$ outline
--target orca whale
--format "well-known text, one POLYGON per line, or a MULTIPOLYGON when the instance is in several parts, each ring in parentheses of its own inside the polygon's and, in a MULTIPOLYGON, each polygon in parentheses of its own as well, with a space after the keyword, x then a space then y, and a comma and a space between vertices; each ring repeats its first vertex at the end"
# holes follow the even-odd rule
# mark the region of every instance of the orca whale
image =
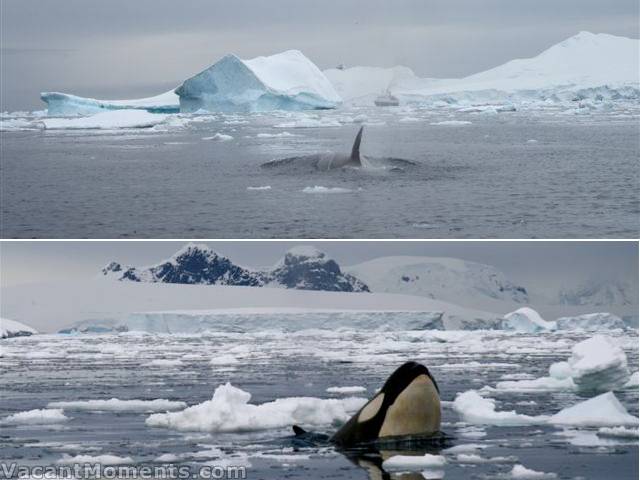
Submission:
POLYGON ((364 156, 360 154, 360 148, 364 127, 361 126, 356 136, 350 153, 337 153, 333 152, 325 153, 321 153, 273 160, 262 164, 263 168, 287 167, 289 168, 304 167, 319 171, 329 171, 347 167, 358 168, 388 169, 397 171, 409 165, 415 165, 415 162, 408 160, 387 157, 379 158, 364 156))
POLYGON ((440 431, 441 419, 441 408, 438 385, 428 369, 424 365, 411 361, 404 364, 394 371, 377 393, 331 437, 307 432, 298 426, 293 427, 296 440, 312 442, 325 441, 342 448, 348 448, 375 444, 402 448, 404 446, 419 443, 442 442, 445 437, 440 431))

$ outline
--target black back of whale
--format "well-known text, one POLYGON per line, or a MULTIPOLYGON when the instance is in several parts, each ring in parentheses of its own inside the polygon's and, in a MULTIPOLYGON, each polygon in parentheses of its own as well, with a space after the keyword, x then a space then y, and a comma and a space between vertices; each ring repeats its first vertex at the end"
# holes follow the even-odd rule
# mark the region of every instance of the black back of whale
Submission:
MULTIPOLYGON (((364 166, 360 149, 364 126, 361 126, 355 138, 350 154, 340 153, 322 153, 291 157, 273 160, 262 164, 262 168, 288 167, 290 169, 294 169, 300 167, 314 170, 325 171, 333 170, 345 167, 351 167, 360 168, 364 166)), ((367 164, 371 163, 375 168, 379 168, 378 165, 392 169, 401 169, 409 165, 414 165, 416 162, 395 158, 371 158, 367 157, 367 164)))

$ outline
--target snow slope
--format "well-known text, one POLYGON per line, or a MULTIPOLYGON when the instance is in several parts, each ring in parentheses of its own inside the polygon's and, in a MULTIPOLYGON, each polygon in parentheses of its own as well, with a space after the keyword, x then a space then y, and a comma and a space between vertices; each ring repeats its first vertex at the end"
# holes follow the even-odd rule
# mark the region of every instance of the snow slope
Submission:
POLYGON ((601 99, 601 97, 638 99, 640 95, 639 52, 640 40, 604 34, 595 34, 583 31, 551 47, 534 57, 513 60, 492 69, 459 79, 418 78, 411 71, 396 67, 380 70, 357 67, 342 70, 332 69, 324 71, 345 101, 370 104, 375 96, 387 91, 400 98, 402 102, 421 102, 443 101, 449 103, 471 104, 493 102, 569 101, 587 98, 601 99))
POLYGON ((7 338, 19 336, 27 336, 38 333, 35 329, 24 324, 16 321, 5 318, 0 318, 0 338, 7 338))
POLYGON ((528 298, 526 289, 509 280, 502 272, 491 266, 453 258, 396 256, 392 257, 382 257, 343 269, 367 284, 372 291, 379 292, 411 294, 457 303, 461 298, 487 297, 492 299, 518 303, 526 303, 528 298))

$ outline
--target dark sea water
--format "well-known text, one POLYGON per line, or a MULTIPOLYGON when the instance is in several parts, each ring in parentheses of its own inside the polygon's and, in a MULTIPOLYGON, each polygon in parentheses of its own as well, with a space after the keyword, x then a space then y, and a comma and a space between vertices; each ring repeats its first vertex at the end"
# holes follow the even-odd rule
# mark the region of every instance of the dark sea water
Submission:
MULTIPOLYGON (((456 455, 444 452, 447 460, 443 475, 447 479, 511 478, 508 474, 516 463, 564 479, 635 479, 638 471, 638 438, 599 438, 594 427, 566 428, 548 425, 510 426, 473 425, 465 422, 452 408, 450 403, 460 392, 492 385, 506 377, 516 375, 545 376, 550 363, 567 359, 573 345, 587 336, 568 333, 527 335, 495 332, 375 332, 314 330, 287 334, 272 331, 237 334, 214 332, 196 335, 46 335, 2 341, 2 399, 0 419, 17 412, 46 407, 49 402, 100 399, 168 399, 194 405, 210 399, 215 388, 227 382, 253 394, 250 402, 257 404, 284 397, 307 396, 322 398, 342 398, 325 390, 331 386, 364 386, 368 392, 355 395, 370 397, 396 367, 410 358, 428 365, 440 387, 443 404, 443 430, 453 438, 452 446, 479 444, 477 454, 484 458, 512 457, 510 461, 465 464, 456 455), (227 365, 212 365, 209 360, 231 354, 238 362, 227 365), (149 363, 159 359, 175 361, 173 366, 149 363)), ((149 413, 108 411, 98 412, 64 409, 70 420, 54 425, 1 425, 0 450, 3 461, 27 465, 55 465, 66 455, 113 455, 132 458, 127 465, 162 465, 159 455, 172 454, 181 457, 172 463, 194 469, 205 464, 227 463, 247 466, 247 478, 313 478, 352 479, 379 478, 332 448, 310 448, 292 452, 289 427, 231 433, 183 432, 145 425, 149 413), (218 448, 225 454, 205 453, 218 448)), ((487 395, 497 401, 497 411, 514 410, 525 415, 549 415, 589 398, 570 392, 493 392, 487 395)), ((614 334, 616 343, 623 347, 632 370, 638 368, 638 331, 614 334)), ((638 387, 614 392, 632 415, 638 416, 638 387)), ((330 434, 337 426, 326 425, 319 430, 330 434)), ((404 477, 399 475, 384 478, 423 478, 419 476, 404 477)))
POLYGON ((15 131, 2 133, 1 190, 2 237, 29 238, 387 238, 568 238, 639 237, 640 167, 640 148, 637 116, 619 112, 596 112, 586 115, 557 111, 487 114, 418 109, 365 109, 320 112, 180 117, 160 128, 107 131, 15 131), (399 172, 380 169, 345 169, 323 172, 300 169, 263 169, 259 165, 273 159, 333 150, 348 152, 361 121, 366 122, 361 153, 376 157, 397 157, 418 163, 399 172), (339 193, 304 193, 305 187, 343 188, 339 193), (235 137, 229 141, 202 140, 219 132, 235 137), (259 138, 257 134, 279 134, 285 131, 295 136, 259 138), (460 125, 435 124, 450 120, 472 122, 460 125), (316 127, 298 128, 306 122, 316 127), (270 185, 271 189, 247 190, 270 185))

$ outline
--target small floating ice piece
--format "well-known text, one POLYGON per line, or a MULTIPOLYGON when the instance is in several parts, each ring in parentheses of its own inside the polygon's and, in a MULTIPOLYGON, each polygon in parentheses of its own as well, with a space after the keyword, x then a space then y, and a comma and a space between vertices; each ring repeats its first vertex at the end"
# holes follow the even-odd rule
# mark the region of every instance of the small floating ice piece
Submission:
POLYGON ((52 402, 47 405, 51 408, 61 408, 73 410, 98 411, 133 412, 151 412, 183 409, 187 406, 185 402, 179 401, 172 401, 165 399, 143 400, 136 399, 126 400, 121 400, 116 398, 112 398, 107 400, 98 399, 79 401, 72 401, 52 402))
POLYGON ((20 412, 8 416, 1 420, 0 424, 25 425, 39 425, 61 423, 69 420, 69 417, 64 415, 63 409, 59 408, 52 409, 37 409, 20 412))
POLYGON ((285 138, 298 136, 285 131, 284 132, 278 133, 260 133, 255 136, 258 138, 285 138))
POLYGON ((423 469, 440 469, 446 465, 446 460, 444 456, 440 455, 425 454, 422 456, 395 455, 384 461, 382 465, 383 469, 389 471, 415 471, 423 469))
POLYGON ((305 187, 302 191, 303 193, 314 194, 320 194, 341 193, 348 193, 354 191, 346 188, 336 187, 332 187, 316 186, 318 185, 311 187, 305 187))
POLYGON ((549 418, 549 423, 553 424, 583 426, 638 426, 638 418, 630 415, 626 409, 618 400, 611 391, 564 409, 549 418))
POLYGON ((511 478, 517 479, 534 480, 539 480, 554 479, 558 476, 554 473, 547 473, 526 468, 522 465, 518 464, 513 467, 509 474, 511 478))
POLYGON ((265 186, 251 186, 247 187, 247 190, 252 191, 258 191, 271 190, 271 186, 269 185, 265 186))
POLYGON ((430 123, 430 125, 451 126, 460 126, 472 124, 473 123, 469 121, 451 120, 446 120, 448 121, 443 121, 430 123))
POLYGON ((355 393, 362 393, 367 391, 366 387, 360 386, 345 386, 341 387, 336 386, 330 387, 325 390, 329 393, 351 394, 355 393))
POLYGON ((46 129, 67 129, 71 130, 94 129, 102 129, 147 128, 157 125, 167 120, 169 116, 165 114, 158 114, 150 113, 144 110, 110 110, 86 117, 76 118, 48 118, 40 120, 46 129))
POLYGON ((599 428, 597 434, 600 436, 608 437, 625 438, 638 438, 639 432, 637 428, 627 428, 623 426, 617 427, 603 427, 599 428))
POLYGON ((226 354, 224 355, 219 355, 211 359, 209 363, 212 365, 227 365, 238 364, 239 360, 235 357, 231 355, 226 354))
POLYGON ((111 465, 130 464, 135 463, 131 457, 120 457, 115 455, 109 454, 95 456, 85 455, 69 456, 71 455, 64 454, 62 458, 55 463, 61 464, 94 464, 111 465))
POLYGON ((458 395, 453 402, 453 407, 462 417, 464 421, 474 424, 483 424, 503 426, 511 426, 537 424, 544 423, 548 417, 542 416, 530 416, 519 414, 514 411, 496 411, 495 400, 482 397, 475 390, 470 390, 458 395))
POLYGON ((209 140, 222 142, 227 141, 233 140, 234 137, 230 135, 224 134, 223 134, 219 132, 215 134, 216 135, 206 137, 202 137, 202 140, 209 140))

